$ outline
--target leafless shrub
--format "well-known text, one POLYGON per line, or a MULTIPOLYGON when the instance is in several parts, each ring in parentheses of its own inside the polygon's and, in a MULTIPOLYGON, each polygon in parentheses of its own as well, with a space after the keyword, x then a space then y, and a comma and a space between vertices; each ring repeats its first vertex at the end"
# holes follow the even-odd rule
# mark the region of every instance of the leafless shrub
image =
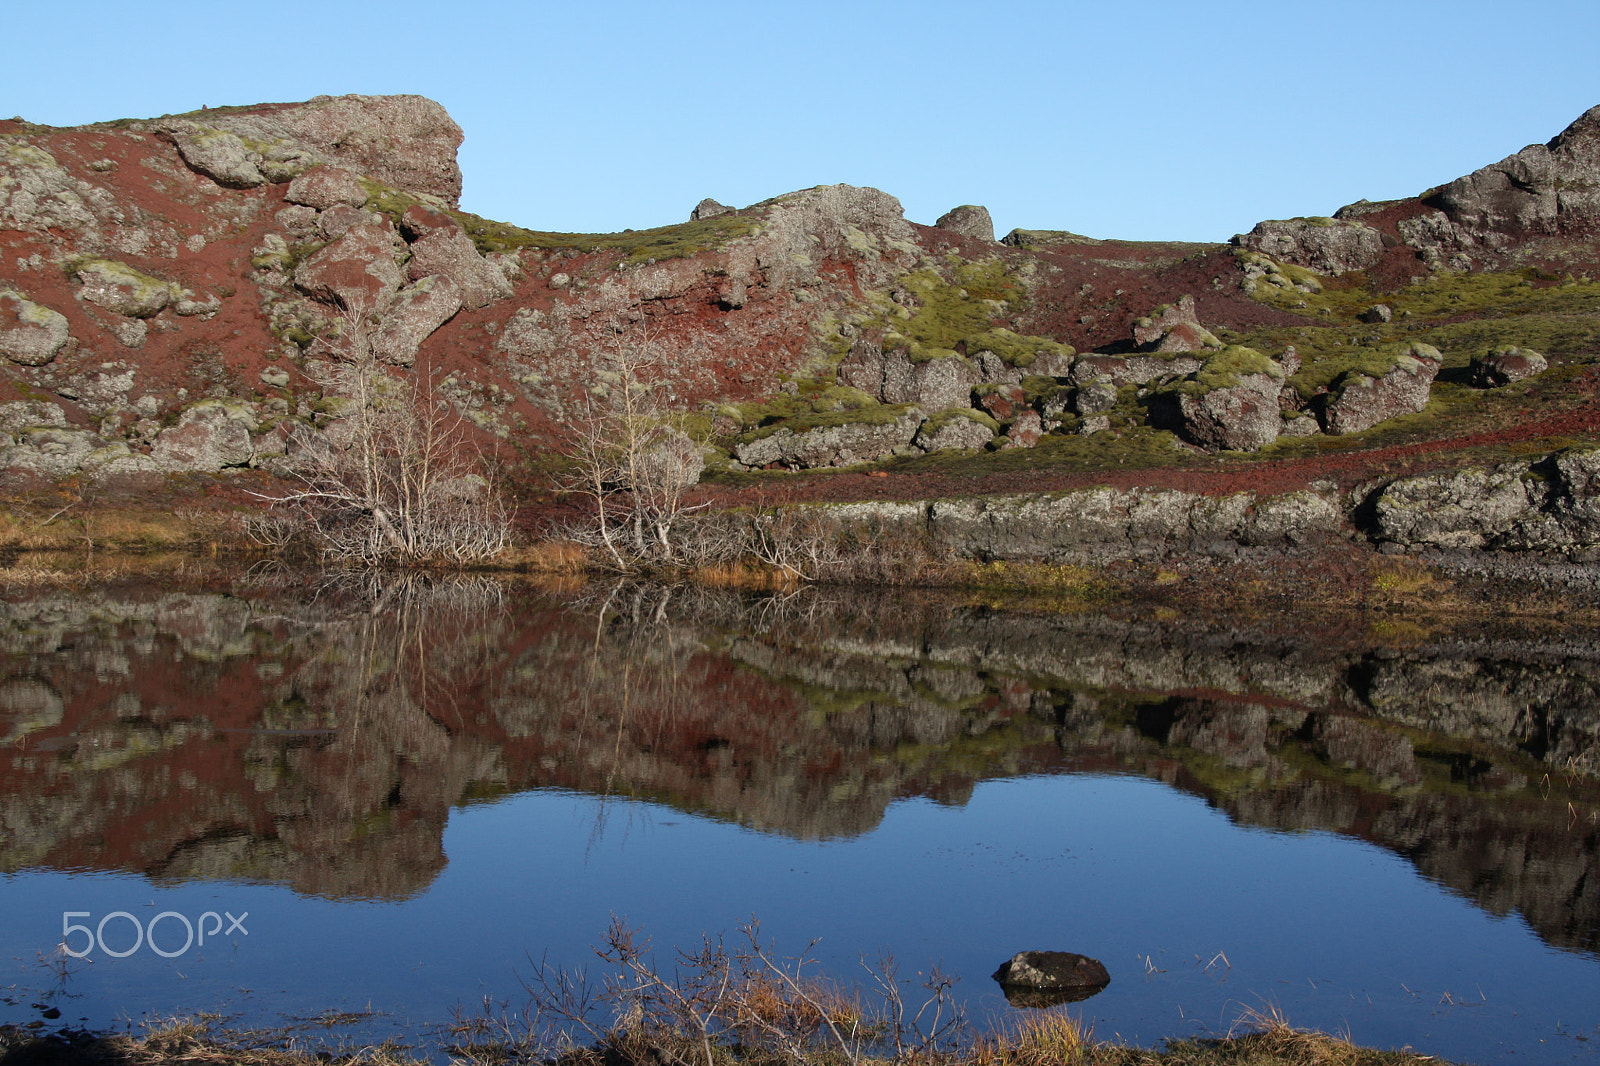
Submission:
POLYGON ((341 397, 348 413, 321 433, 306 431, 298 435, 291 470, 302 486, 275 496, 263 495, 279 511, 276 522, 258 521, 250 533, 264 543, 285 542, 303 530, 326 558, 372 566, 394 562, 468 564, 497 555, 509 542, 511 527, 509 512, 495 487, 482 475, 480 457, 470 443, 459 415, 419 379, 408 385, 389 377, 369 354, 355 362, 332 364, 315 376, 325 393, 341 397))
POLYGON ((597 980, 586 970, 562 970, 542 961, 523 983, 529 999, 525 1010, 514 1012, 505 1005, 486 1004, 477 1016, 458 1015, 453 1032, 469 1042, 452 1050, 483 1062, 512 1056, 524 1060, 560 1059, 572 1063, 676 1064, 680 1066, 716 1066, 734 1051, 739 1060, 802 1064, 824 1061, 858 1064, 871 1055, 891 1052, 897 1061, 930 1060, 954 1048, 966 1034, 965 1021, 950 992, 955 980, 936 972, 922 984, 927 996, 912 1008, 890 958, 868 971, 879 1005, 875 1012, 863 1007, 858 993, 845 992, 815 977, 814 942, 797 956, 782 956, 762 940, 757 922, 742 927, 736 948, 727 946, 720 937, 705 937, 696 949, 679 952, 671 968, 658 967, 647 940, 616 918, 595 953, 605 968, 597 980))
POLYGON ((675 530, 684 516, 698 509, 686 503, 686 494, 697 482, 704 464, 699 445, 677 426, 665 398, 664 356, 656 339, 642 329, 633 334, 619 333, 602 353, 596 383, 585 393, 570 424, 571 436, 567 456, 573 465, 560 487, 588 498, 593 508, 589 521, 564 531, 572 540, 602 549, 607 560, 619 570, 631 570, 653 561, 672 563, 680 560, 675 530))

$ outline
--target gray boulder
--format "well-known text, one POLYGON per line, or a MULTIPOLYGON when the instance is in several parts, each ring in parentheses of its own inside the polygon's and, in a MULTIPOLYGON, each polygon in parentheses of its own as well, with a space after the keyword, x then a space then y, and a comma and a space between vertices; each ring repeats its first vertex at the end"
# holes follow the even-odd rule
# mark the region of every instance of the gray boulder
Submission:
POLYGON ((734 446, 734 458, 747 467, 763 467, 775 464, 791 468, 842 466, 883 458, 893 453, 895 449, 909 445, 925 418, 920 410, 911 408, 894 416, 893 421, 862 421, 836 426, 820 427, 797 433, 787 427, 781 427, 768 436, 734 446))
POLYGON ((461 289, 447 276, 435 275, 422 278, 393 295, 380 315, 380 324, 372 335, 372 353, 375 358, 395 366, 412 366, 421 343, 461 309, 463 303, 461 289))
POLYGON ((267 183, 267 178, 259 165, 262 157, 250 149, 238 135, 228 131, 184 121, 177 121, 167 125, 164 131, 174 144, 183 160, 190 168, 227 188, 251 188, 267 183))
POLYGON ((105 444, 97 434, 91 431, 59 426, 34 426, 19 431, 17 445, 0 448, 0 468, 50 479, 59 479, 77 472, 88 457, 105 444))
POLYGON ((970 363, 958 356, 946 356, 913 365, 901 395, 891 395, 889 389, 885 390, 884 403, 914 403, 926 410, 942 410, 948 408, 965 408, 970 405, 972 391, 978 382, 978 372, 970 363))
POLYGON ((248 465, 255 456, 251 434, 258 429, 257 420, 248 405, 236 400, 209 399, 194 404, 182 413, 177 424, 160 432, 152 449, 151 457, 160 468, 168 472, 215 472, 227 467, 248 465))
POLYGON ((986 416, 972 408, 947 410, 922 425, 911 443, 927 452, 950 450, 974 450, 982 448, 994 438, 994 431, 986 416))
POLYGON ((514 287, 499 266, 483 257, 471 240, 458 226, 449 230, 437 229, 411 244, 412 258, 407 266, 408 276, 414 280, 433 275, 444 275, 458 286, 462 306, 475 310, 512 294, 514 287))
POLYGON ((1600 220, 1600 105, 1588 110, 1548 144, 1530 146, 1507 158, 1448 183, 1424 201, 1442 210, 1449 220, 1473 234, 1496 232, 1517 234, 1536 233, 1583 232, 1600 220))
POLYGON ((196 170, 209 165, 220 173, 219 183, 287 181, 316 163, 333 163, 415 195, 431 197, 453 208, 461 195, 461 174, 455 157, 464 135, 440 104, 417 95, 367 96, 352 94, 338 97, 320 96, 301 104, 228 112, 207 112, 203 128, 191 118, 159 119, 134 125, 170 135, 184 152, 180 136, 224 132, 246 149, 242 162, 253 164, 259 177, 237 162, 232 143, 219 140, 192 148, 198 162, 185 158, 196 170), (252 157, 249 149, 259 145, 266 149, 252 157))
POLYGON ((1321 218, 1261 221, 1248 234, 1235 236, 1231 241, 1237 246, 1261 253, 1273 259, 1308 268, 1320 274, 1335 275, 1372 266, 1382 258, 1385 248, 1383 236, 1379 231, 1356 221, 1321 218))
POLYGON ((69 340, 69 325, 66 317, 51 309, 32 302, 14 290, 0 288, 0 355, 20 365, 39 366, 49 363, 69 340))
POLYGON ((705 198, 697 204, 691 213, 690 220, 694 221, 712 218, 731 213, 736 209, 720 203, 713 198, 705 198))
POLYGON ((1073 408, 1078 415, 1087 416, 1102 414, 1114 408, 1118 400, 1118 384, 1111 374, 1103 373, 1077 387, 1073 395, 1073 408))
POLYGON ((1391 418, 1421 411, 1428 401, 1432 383, 1443 361, 1437 349, 1425 344, 1413 343, 1390 359, 1390 369, 1376 377, 1359 371, 1348 371, 1335 380, 1320 413, 1324 432, 1336 435, 1363 431, 1391 418))
POLYGON ((993 223, 989 212, 985 207, 977 205, 963 205, 955 208, 941 216, 935 223, 936 227, 952 231, 974 239, 991 242, 995 240, 993 223))
POLYGON ((78 295, 89 302, 115 313, 134 318, 150 318, 167 306, 173 296, 173 287, 169 282, 147 275, 124 263, 105 259, 90 259, 75 265, 74 274, 81 285, 78 295))
POLYGON ((1144 350, 1162 353, 1171 352, 1188 352, 1223 348, 1222 342, 1199 323, 1194 297, 1184 294, 1176 303, 1158 308, 1149 316, 1137 320, 1133 330, 1134 341, 1144 350))
POLYGON ((1483 388, 1499 387, 1519 381, 1542 372, 1548 368, 1548 361, 1542 354, 1530 349, 1511 346, 1492 348, 1488 352, 1472 357, 1469 373, 1473 384, 1483 388))
POLYGON ((290 203, 307 206, 320 211, 341 204, 359 208, 365 205, 368 195, 357 174, 344 168, 331 166, 319 166, 295 178, 290 184, 283 198, 290 203))
POLYGON ((1203 356, 1187 353, 1152 353, 1141 355, 1124 356, 1104 355, 1078 355, 1072 365, 1068 380, 1079 386, 1105 375, 1117 384, 1147 384, 1158 379, 1179 377, 1197 372, 1203 364, 1203 356))

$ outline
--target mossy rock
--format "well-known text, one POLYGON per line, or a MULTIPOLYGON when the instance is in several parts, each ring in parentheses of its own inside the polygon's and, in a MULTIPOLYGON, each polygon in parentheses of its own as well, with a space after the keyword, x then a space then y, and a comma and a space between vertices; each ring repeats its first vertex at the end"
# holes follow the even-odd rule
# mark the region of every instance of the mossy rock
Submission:
POLYGON ((1017 334, 1008 329, 998 328, 967 336, 960 342, 969 355, 984 351, 992 352, 1008 365, 1020 368, 1028 368, 1042 354, 1047 352, 1070 358, 1077 353, 1074 348, 1045 337, 1017 334))

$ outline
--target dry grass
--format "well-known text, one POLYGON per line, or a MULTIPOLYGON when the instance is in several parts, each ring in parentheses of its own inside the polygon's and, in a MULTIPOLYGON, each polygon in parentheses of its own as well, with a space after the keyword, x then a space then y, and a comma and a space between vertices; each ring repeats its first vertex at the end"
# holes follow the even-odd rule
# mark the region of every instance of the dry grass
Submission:
MULTIPOLYGON (((1159 1050, 1096 1042, 1080 1021, 1059 1009, 1027 1014, 1001 1030, 946 1052, 920 1048, 905 1057, 859 1058, 856 1065, 893 1066, 1413 1066, 1424 1062, 1447 1066, 1442 1060, 1408 1051, 1384 1051, 1359 1047, 1344 1039, 1293 1027, 1274 1004, 1244 1012, 1230 1035, 1222 1039, 1172 1041, 1159 1050)), ((216 1029, 214 1016, 158 1022, 142 1037, 69 1033, 38 1037, 10 1028, 0 1028, 0 1065, 13 1066, 321 1066, 328 1063, 376 1066, 418 1066, 430 1060, 426 1053, 389 1044, 334 1050, 291 1050, 216 1029)), ((773 980, 768 988, 750 987, 743 1003, 768 1023, 801 1032, 814 1031, 823 1023, 818 1006, 834 1024, 846 1029, 861 1025, 860 1002, 835 990, 811 985, 800 998, 773 980)), ((571 1066, 626 1066, 631 1063, 697 1062, 698 1035, 635 1031, 611 1033, 605 1047, 573 1047, 550 1061, 571 1066)), ((834 1049, 810 1046, 800 1058, 769 1047, 718 1045, 713 1053, 718 1066, 848 1066, 848 1061, 834 1049)), ((485 1064, 529 1061, 524 1047, 491 1039, 450 1047, 452 1061, 485 1064)))

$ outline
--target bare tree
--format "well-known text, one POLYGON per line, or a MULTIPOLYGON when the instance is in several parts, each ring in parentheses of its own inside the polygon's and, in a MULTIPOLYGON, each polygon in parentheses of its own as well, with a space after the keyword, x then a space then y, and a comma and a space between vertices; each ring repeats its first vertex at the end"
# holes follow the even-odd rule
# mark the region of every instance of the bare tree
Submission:
POLYGON ((448 402, 435 394, 426 375, 418 373, 408 384, 391 376, 377 361, 372 344, 377 317, 371 308, 356 306, 345 309, 336 360, 308 373, 327 396, 338 397, 346 413, 318 433, 307 428, 298 434, 292 468, 302 487, 263 499, 295 513, 325 556, 366 565, 436 561, 464 564, 494 556, 509 543, 511 524, 507 506, 484 474, 482 458, 470 440, 462 418, 448 402))
POLYGON ((673 532, 683 518, 699 508, 688 505, 686 495, 697 482, 704 465, 699 445, 677 426, 666 400, 665 357, 657 340, 645 329, 634 335, 619 333, 601 354, 596 383, 581 398, 567 454, 573 465, 561 486, 588 498, 594 510, 586 526, 573 531, 579 540, 603 548, 611 563, 624 571, 648 561, 679 562, 679 549, 673 532))

